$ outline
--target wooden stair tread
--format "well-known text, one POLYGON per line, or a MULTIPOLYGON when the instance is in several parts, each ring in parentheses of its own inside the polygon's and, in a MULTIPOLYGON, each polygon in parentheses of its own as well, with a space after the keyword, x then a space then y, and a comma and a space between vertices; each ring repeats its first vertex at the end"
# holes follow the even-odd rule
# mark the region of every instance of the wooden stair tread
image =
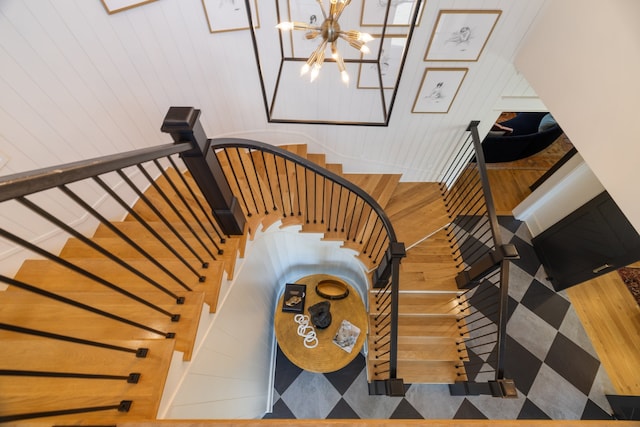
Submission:
MULTIPOLYGON (((15 278, 28 284, 37 285, 53 292, 64 291, 106 291, 106 287, 79 273, 73 271, 53 261, 47 260, 26 260, 22 265, 15 278)), ((67 258, 67 261, 96 275, 135 294, 142 292, 153 292, 164 293, 142 278, 110 260, 105 258, 88 259, 84 258, 67 258)), ((206 280, 202 282, 178 260, 163 260, 162 265, 184 282, 191 290, 205 293, 205 302, 209 305, 211 312, 215 312, 219 293, 224 271, 224 261, 213 261, 206 270, 206 280)), ((146 260, 138 259, 124 259, 125 262, 175 294, 187 291, 181 285, 156 266, 146 260)), ((10 292, 15 288, 9 287, 10 292)))
POLYGON ((307 144, 290 144, 288 145, 282 145, 278 146, 278 148, 286 150, 301 157, 306 158, 307 154, 307 148, 308 148, 307 144))
POLYGON ((362 189, 375 199, 386 212, 386 206, 394 193, 399 183, 402 174, 344 174, 344 177, 362 189))
POLYGON ((457 313, 458 301, 455 294, 445 293, 447 294, 433 294, 414 293, 410 294, 399 294, 399 309, 401 313, 406 314, 414 313, 417 314, 453 314, 457 313))
POLYGON ((1 405, 5 410, 0 409, 0 415, 11 407, 11 413, 24 413, 42 411, 47 400, 67 400, 74 403, 69 407, 86 407, 91 396, 109 397, 116 402, 127 399, 133 400, 138 403, 145 401, 150 411, 145 412, 149 419, 155 418, 174 348, 174 340, 112 341, 108 343, 129 348, 148 348, 148 355, 144 358, 138 358, 133 354, 67 342, 26 336, 26 339, 3 338, 3 355, 0 365, 0 369, 80 373, 127 376, 131 373, 140 373, 140 378, 137 384, 129 384, 122 380, 108 380, 28 377, 4 377, 0 385, 0 394, 5 405, 1 405), (8 400, 14 404, 7 405, 8 400))
POLYGON ((447 315, 435 315, 423 316, 407 315, 400 314, 398 318, 398 336, 444 337, 450 337, 458 339, 462 331, 458 328, 458 323, 455 316, 447 315))
MULTIPOLYGON (((456 293, 452 292, 440 292, 436 293, 400 293, 398 302, 399 308, 399 313, 404 314, 448 314, 455 315, 457 312, 458 302, 456 293)), ((375 297, 370 295, 370 311, 374 313, 379 311, 376 307, 375 297)))
POLYGON ((431 278, 427 277, 429 272, 425 272, 424 270, 412 272, 406 272, 401 269, 400 278, 400 288, 401 292, 426 292, 433 291, 458 292, 459 290, 455 282, 455 275, 451 275, 451 277, 431 278))
POLYGON ((325 168, 326 164, 326 156, 325 154, 317 153, 307 153, 307 159, 312 162, 321 167, 325 168))
MULTIPOLYGON (((0 319, 6 322, 33 329, 44 329, 54 331, 63 331, 67 335, 75 336, 86 339, 92 339, 99 336, 122 340, 139 339, 166 339, 163 335, 73 306, 25 291, 17 291, 0 293, 0 319), (32 310, 35 305, 39 310, 32 310)), ((204 294, 200 292, 191 292, 185 295, 185 304, 165 303, 163 298, 156 294, 142 294, 138 296, 159 305, 172 314, 180 314, 180 321, 174 322, 167 316, 141 304, 113 292, 66 292, 63 296, 89 305, 164 333, 175 332, 176 349, 184 353, 184 360, 190 359, 204 301, 204 294)))
POLYGON ((404 242, 406 247, 410 247, 417 242, 435 232, 448 223, 449 219, 441 197, 439 184, 430 182, 400 182, 385 207, 385 211, 394 226, 398 240, 404 242))
POLYGON ((450 361, 422 361, 398 360, 397 374, 399 378, 403 378, 404 382, 408 384, 415 383, 430 383, 434 384, 439 383, 448 384, 467 379, 458 375, 459 369, 455 367, 458 362, 450 361))

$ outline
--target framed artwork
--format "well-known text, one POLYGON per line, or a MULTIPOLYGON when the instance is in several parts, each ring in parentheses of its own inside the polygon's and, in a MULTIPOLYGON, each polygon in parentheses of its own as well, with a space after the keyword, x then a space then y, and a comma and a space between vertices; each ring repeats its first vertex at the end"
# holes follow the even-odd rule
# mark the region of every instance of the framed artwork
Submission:
POLYGON ((466 75, 469 70, 466 68, 426 68, 423 76, 422 81, 413 105, 412 113, 448 113, 466 75))
MULTIPOLYGON (((389 6, 389 13, 387 21, 387 27, 409 27, 417 2, 416 0, 363 0, 360 26, 383 26, 387 9, 389 6)), ((416 27, 420 23, 423 6, 426 0, 422 0, 420 14, 416 22, 416 27)))
MULTIPOLYGON (((382 50, 380 52, 380 60, 378 64, 372 64, 368 63, 360 64, 359 70, 357 87, 363 89, 380 89, 380 84, 378 74, 378 69, 382 78, 382 84, 384 89, 392 89, 395 87, 407 39, 405 35, 386 35, 383 40, 382 50)), ((368 43, 371 51, 367 58, 362 54, 362 59, 376 59, 380 47, 381 35, 373 35, 374 39, 368 43)))
POLYGON ((101 0, 103 5, 108 13, 111 14, 119 12, 136 7, 142 5, 156 1, 157 0, 101 0))
MULTIPOLYGON (((210 32, 212 33, 232 31, 243 30, 249 29, 245 0, 202 0, 210 32)), ((257 0, 255 0, 252 10, 252 20, 255 28, 259 28, 259 20, 257 10, 257 0)))
POLYGON ((425 56, 424 61, 477 61, 485 46, 501 14, 501 10, 440 10, 425 56))
MULTIPOLYGON (((324 19, 321 7, 316 0, 288 0, 289 14, 288 21, 303 22, 314 26, 318 26, 322 25, 324 19)), ((300 31, 290 31, 289 34, 291 45, 292 57, 302 57, 306 58, 310 56, 313 51, 318 47, 321 37, 317 37, 310 40, 305 37, 306 32, 300 31)))

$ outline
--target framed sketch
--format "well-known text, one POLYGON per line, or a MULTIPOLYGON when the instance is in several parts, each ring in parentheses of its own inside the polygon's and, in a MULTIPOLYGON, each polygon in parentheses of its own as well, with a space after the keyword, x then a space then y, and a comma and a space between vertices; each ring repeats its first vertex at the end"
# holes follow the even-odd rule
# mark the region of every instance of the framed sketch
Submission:
MULTIPOLYGON (((289 13, 288 20, 291 22, 303 22, 313 26, 321 26, 324 19, 321 7, 316 0, 288 0, 289 13)), ((292 57, 302 57, 307 58, 319 45, 321 38, 320 36, 310 40, 306 38, 306 32, 300 31, 290 31, 289 34, 291 45, 292 57)))
POLYGON ((157 0, 101 0, 103 5, 108 13, 111 14, 119 12, 139 6, 156 1, 157 0))
MULTIPOLYGON (((249 29, 249 26, 247 17, 246 4, 244 0, 202 0, 210 32, 212 33, 232 31, 243 30, 249 29)), ((254 28, 259 28, 259 21, 257 9, 257 0, 255 0, 254 5, 251 11, 254 28)))
POLYGON ((447 113, 450 109, 453 102, 457 94, 468 71, 468 68, 426 68, 423 76, 422 81, 413 105, 412 113, 447 113))
MULTIPOLYGON (((380 53, 380 61, 376 64, 366 63, 360 64, 359 70, 357 87, 367 89, 380 89, 380 84, 378 70, 382 78, 382 84, 384 89, 392 89, 395 87, 399 72, 401 62, 407 39, 405 35, 386 35, 382 41, 383 43, 380 53)), ((371 53, 366 56, 362 55, 362 59, 376 59, 380 48, 381 35, 373 35, 374 39, 368 43, 371 53)))
POLYGON ((501 14, 501 10, 440 10, 425 56, 424 61, 477 61, 485 46, 501 14))
MULTIPOLYGON (((417 0, 363 0, 360 26, 383 26, 387 9, 389 6, 389 13, 387 21, 387 27, 409 27, 417 4, 417 0)), ((426 0, 422 0, 420 14, 416 22, 417 27, 420 22, 423 6, 426 0)))

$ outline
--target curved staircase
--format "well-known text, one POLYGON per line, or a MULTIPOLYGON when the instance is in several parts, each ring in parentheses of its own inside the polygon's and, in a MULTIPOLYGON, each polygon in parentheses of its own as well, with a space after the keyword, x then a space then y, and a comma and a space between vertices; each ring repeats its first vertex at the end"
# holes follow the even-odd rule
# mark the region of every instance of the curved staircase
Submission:
MULTIPOLYGON (((248 219, 244 236, 220 236, 206 214, 196 211, 197 220, 185 225, 180 217, 193 215, 188 206, 178 203, 178 212, 168 208, 159 189, 149 187, 125 220, 99 225, 90 240, 99 250, 72 236, 59 253, 63 263, 54 259, 33 259, 25 261, 13 280, 6 278, 10 285, 6 292, 0 292, 0 338, 3 344, 0 420, 9 415, 40 412, 63 408, 117 407, 132 401, 128 413, 110 410, 44 417, 38 421, 53 423, 116 423, 123 420, 155 420, 172 352, 180 351, 184 360, 190 359, 202 310, 216 311, 221 284, 233 278, 236 258, 244 256, 244 242, 260 227, 268 227, 281 220, 283 226, 302 225, 302 232, 324 233, 324 239, 343 241, 343 247, 355 249, 365 269, 371 272, 384 254, 376 238, 377 226, 366 213, 355 215, 359 208, 354 198, 325 181, 311 180, 283 162, 254 151, 250 160, 239 149, 235 156, 219 157, 225 170, 253 165, 254 170, 246 173, 243 180, 228 182, 237 194, 243 189, 263 190, 240 205, 248 219), (70 378, 27 376, 16 371, 61 372, 116 376, 121 378, 70 378), (63 265, 66 260, 100 278, 96 281, 63 265), (35 334, 33 330, 59 334, 77 339, 71 342, 35 334), (132 236, 139 249, 122 241, 116 231, 132 236), (125 351, 93 346, 90 341, 125 348, 125 351), (124 260, 134 271, 113 261, 107 253, 124 260), (145 358, 135 356, 139 349, 149 349, 145 358), (140 374, 137 383, 127 382, 131 374, 140 374), (42 293, 59 295, 58 301, 46 297, 42 293), (159 221, 156 209, 170 222, 159 221), (41 288, 41 294, 34 293, 30 286, 41 288), (282 192, 263 191, 279 187, 282 192), (6 325, 19 325, 24 331, 6 325), (160 242, 156 234, 173 249, 160 242), (162 284, 162 290, 150 283, 162 284), (307 194, 322 195, 311 199, 307 194)), ((459 304, 455 278, 457 271, 450 246, 442 228, 448 222, 437 184, 400 182, 399 174, 343 174, 341 165, 327 164, 323 155, 308 154, 306 145, 283 146, 363 188, 387 211, 400 240, 407 244, 407 257, 401 261, 398 352, 398 377, 409 383, 449 383, 466 378, 460 363, 466 355, 457 341, 462 334, 456 322, 459 304)), ((368 358, 370 381, 382 378, 373 367, 385 361, 385 347, 377 348, 376 336, 370 336, 368 358)), ((171 182, 164 175, 156 179, 157 186, 168 194, 176 193, 170 182, 178 183, 180 193, 187 194, 175 169, 166 170, 171 182)), ((372 324, 383 313, 372 294, 369 301, 372 324)), ((186 205, 205 204, 203 197, 186 196, 186 205)), ((183 177, 191 184, 188 172, 183 177)))

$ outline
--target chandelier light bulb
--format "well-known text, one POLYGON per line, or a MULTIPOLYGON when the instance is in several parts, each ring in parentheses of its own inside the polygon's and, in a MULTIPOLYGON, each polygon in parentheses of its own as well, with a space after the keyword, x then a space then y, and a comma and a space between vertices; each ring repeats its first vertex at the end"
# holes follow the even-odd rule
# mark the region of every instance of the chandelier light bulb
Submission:
POLYGON ((373 36, 372 36, 368 33, 361 33, 363 32, 359 33, 358 40, 362 41, 365 43, 366 43, 373 40, 373 36))
POLYGON ((311 82, 316 81, 314 80, 318 77, 319 73, 321 67, 317 64, 314 64, 314 65, 311 70, 310 79, 311 82))
POLYGON ((369 54, 370 50, 365 44, 374 38, 369 34, 354 30, 342 31, 338 22, 338 20, 344 10, 351 2, 351 0, 330 0, 330 10, 327 14, 322 0, 316 0, 321 9, 324 20, 321 26, 314 26, 307 23, 299 22, 282 22, 275 26, 281 31, 300 30, 304 30, 306 40, 312 40, 321 35, 322 40, 318 47, 314 50, 300 70, 300 76, 304 75, 309 72, 311 83, 317 78, 324 61, 327 44, 331 43, 331 55, 333 59, 337 64, 342 81, 348 86, 349 78, 344 61, 338 49, 337 44, 338 37, 345 40, 350 46, 364 54, 369 54))
POLYGON ((283 31, 289 31, 293 30, 294 26, 294 23, 292 22, 288 22, 284 21, 286 22, 281 22, 275 26, 277 28, 283 31))
POLYGON ((348 86, 349 82, 349 76, 346 70, 342 70, 340 74, 341 74, 341 79, 344 84, 348 86))

